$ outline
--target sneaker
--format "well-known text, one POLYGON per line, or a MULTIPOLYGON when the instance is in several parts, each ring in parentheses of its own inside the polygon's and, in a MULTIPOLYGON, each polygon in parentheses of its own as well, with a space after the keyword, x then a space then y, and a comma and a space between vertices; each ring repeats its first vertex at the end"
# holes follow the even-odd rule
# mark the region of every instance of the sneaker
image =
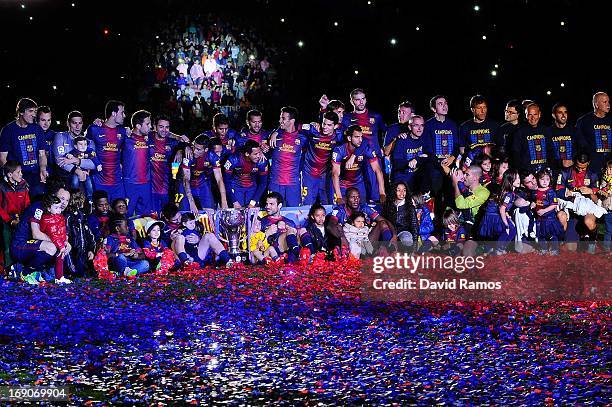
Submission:
POLYGON ((58 284, 71 284, 72 282, 71 280, 66 278, 66 277, 63 276, 59 279, 55 279, 55 283, 58 284))
POLYGON ((16 264, 11 265, 8 273, 8 278, 11 280, 15 281, 20 280, 21 272, 22 274, 23 269, 22 265, 18 263, 14 263, 16 264))
POLYGON ((124 271, 123 275, 126 277, 132 277, 136 276, 138 272, 137 271, 136 269, 130 269, 126 268, 124 271))
POLYGON ((596 252, 596 244, 590 242, 587 247, 587 252, 590 254, 595 254, 596 252))
POLYGON ((20 276, 22 281, 23 281, 31 285, 39 285, 38 274, 40 273, 34 272, 28 274, 24 274, 23 271, 20 276))

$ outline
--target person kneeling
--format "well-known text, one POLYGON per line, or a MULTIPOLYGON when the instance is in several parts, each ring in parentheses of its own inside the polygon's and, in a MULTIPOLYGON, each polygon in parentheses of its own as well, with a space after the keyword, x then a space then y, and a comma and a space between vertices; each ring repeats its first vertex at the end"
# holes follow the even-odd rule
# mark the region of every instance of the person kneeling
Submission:
POLYGON ((108 257, 109 269, 117 274, 122 274, 128 277, 132 277, 138 274, 146 273, 149 269, 149 264, 146 260, 143 252, 134 239, 130 235, 126 217, 116 216, 109 221, 109 227, 111 234, 104 239, 104 248, 108 257))

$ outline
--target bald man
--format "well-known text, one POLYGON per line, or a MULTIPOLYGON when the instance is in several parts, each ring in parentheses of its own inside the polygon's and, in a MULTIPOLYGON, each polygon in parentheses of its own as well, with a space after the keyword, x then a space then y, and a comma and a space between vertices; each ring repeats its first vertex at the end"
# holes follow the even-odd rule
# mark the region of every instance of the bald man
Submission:
POLYGON ((550 160, 554 155, 550 146, 546 139, 546 130, 544 126, 540 124, 541 112, 539 105, 532 103, 525 110, 527 122, 516 134, 513 141, 513 156, 517 159, 516 165, 519 170, 527 170, 534 173, 548 166, 550 160))
POLYGON ((609 114, 610 108, 610 103, 609 96, 603 92, 598 92, 594 94, 592 102, 594 111, 584 115, 577 120, 576 127, 576 140, 579 151, 589 154, 591 159, 590 166, 593 171, 599 173, 607 160, 611 155, 612 147, 612 119, 609 114))

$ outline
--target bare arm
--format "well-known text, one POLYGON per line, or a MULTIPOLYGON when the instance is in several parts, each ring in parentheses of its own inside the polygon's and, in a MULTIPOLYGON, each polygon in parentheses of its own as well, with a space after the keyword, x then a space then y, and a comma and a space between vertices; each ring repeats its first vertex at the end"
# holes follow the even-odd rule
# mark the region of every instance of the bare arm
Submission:
POLYGON ((40 172, 40 176, 41 182, 46 182, 46 179, 48 175, 47 168, 47 155, 45 150, 39 150, 38 153, 40 172))
POLYGON ((222 173, 221 168, 213 168, 213 173, 218 185, 221 198, 221 207, 223 208, 227 208, 228 206, 225 186, 222 173))
MULTIPOLYGON (((376 176, 378 182, 379 192, 382 198, 383 196, 386 198, 385 190, 384 185, 384 177, 378 161, 378 160, 371 162, 371 166, 376 176)), ((381 200, 384 201, 384 198, 381 200)))
POLYGON ((341 169, 340 164, 334 163, 332 165, 332 180, 333 184, 334 194, 336 197, 337 202, 341 202, 342 200, 342 196, 340 186, 340 177, 341 169))
POLYGON ((190 210, 195 213, 197 213, 198 209, 195 203, 192 193, 190 185, 190 170, 188 169, 183 169, 183 184, 185 192, 185 195, 188 200, 190 206, 190 210))
POLYGON ((33 239, 38 240, 51 242, 51 239, 44 233, 40 230, 40 226, 38 223, 34 222, 30 222, 30 225, 33 239))
POLYGON ((8 153, 9 152, 0 152, 0 167, 2 167, 6 164, 8 153))

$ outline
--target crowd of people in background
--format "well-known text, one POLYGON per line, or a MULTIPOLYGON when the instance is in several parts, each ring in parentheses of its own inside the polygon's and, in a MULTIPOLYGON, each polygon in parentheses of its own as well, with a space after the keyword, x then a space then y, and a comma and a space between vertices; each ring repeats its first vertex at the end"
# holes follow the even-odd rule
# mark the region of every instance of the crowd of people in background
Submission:
POLYGON ((166 113, 173 119, 182 121, 186 129, 201 128, 202 124, 209 122, 215 112, 220 111, 232 119, 240 108, 247 109, 262 104, 262 95, 274 80, 275 70, 269 59, 275 54, 254 31, 242 28, 208 15, 209 16, 191 17, 183 22, 163 26, 156 38, 156 42, 151 43, 146 53, 149 67, 153 69, 155 86, 168 86, 172 94, 165 107, 166 113))
MULTIPOLYGON (((303 119, 296 108, 285 105, 278 114, 278 123, 272 131, 264 130, 264 114, 258 110, 249 110, 243 129, 232 129, 227 114, 216 113, 210 130, 191 137, 171 132, 172 119, 143 110, 128 113, 125 103, 114 100, 106 102, 104 118, 86 121, 79 110, 67 114, 66 129, 56 132, 51 129, 53 110, 25 97, 17 102, 16 118, 0 132, 0 163, 4 175, 0 188, 4 269, 34 285, 46 278, 63 285, 75 277, 96 275, 92 261, 103 252, 113 273, 128 276, 155 271, 165 272, 187 264, 226 266, 233 260, 216 234, 202 229, 194 216, 206 208, 262 208, 247 244, 255 263, 309 261, 318 255, 330 259, 350 253, 357 256, 406 248, 419 252, 440 251, 453 255, 475 253, 502 254, 515 249, 514 241, 546 254, 559 255, 561 242, 595 251, 593 243, 602 236, 608 251, 612 240, 612 122, 608 94, 598 91, 592 98, 593 110, 570 124, 568 105, 557 102, 550 111, 551 125, 543 124, 543 108, 534 101, 509 100, 505 107, 503 124, 490 119, 486 97, 477 94, 470 99, 471 118, 459 125, 449 118, 449 102, 443 94, 431 97, 430 112, 417 112, 408 100, 398 104, 397 122, 388 125, 381 115, 368 108, 365 90, 355 89, 349 93, 350 106, 323 94, 318 117, 303 119), (283 214, 287 207, 308 206, 306 224, 297 224, 283 214), (137 233, 135 219, 151 215, 141 234, 137 233), (478 249, 476 241, 490 242, 478 249)), ((198 30, 188 29, 187 41, 199 40, 198 30)))

